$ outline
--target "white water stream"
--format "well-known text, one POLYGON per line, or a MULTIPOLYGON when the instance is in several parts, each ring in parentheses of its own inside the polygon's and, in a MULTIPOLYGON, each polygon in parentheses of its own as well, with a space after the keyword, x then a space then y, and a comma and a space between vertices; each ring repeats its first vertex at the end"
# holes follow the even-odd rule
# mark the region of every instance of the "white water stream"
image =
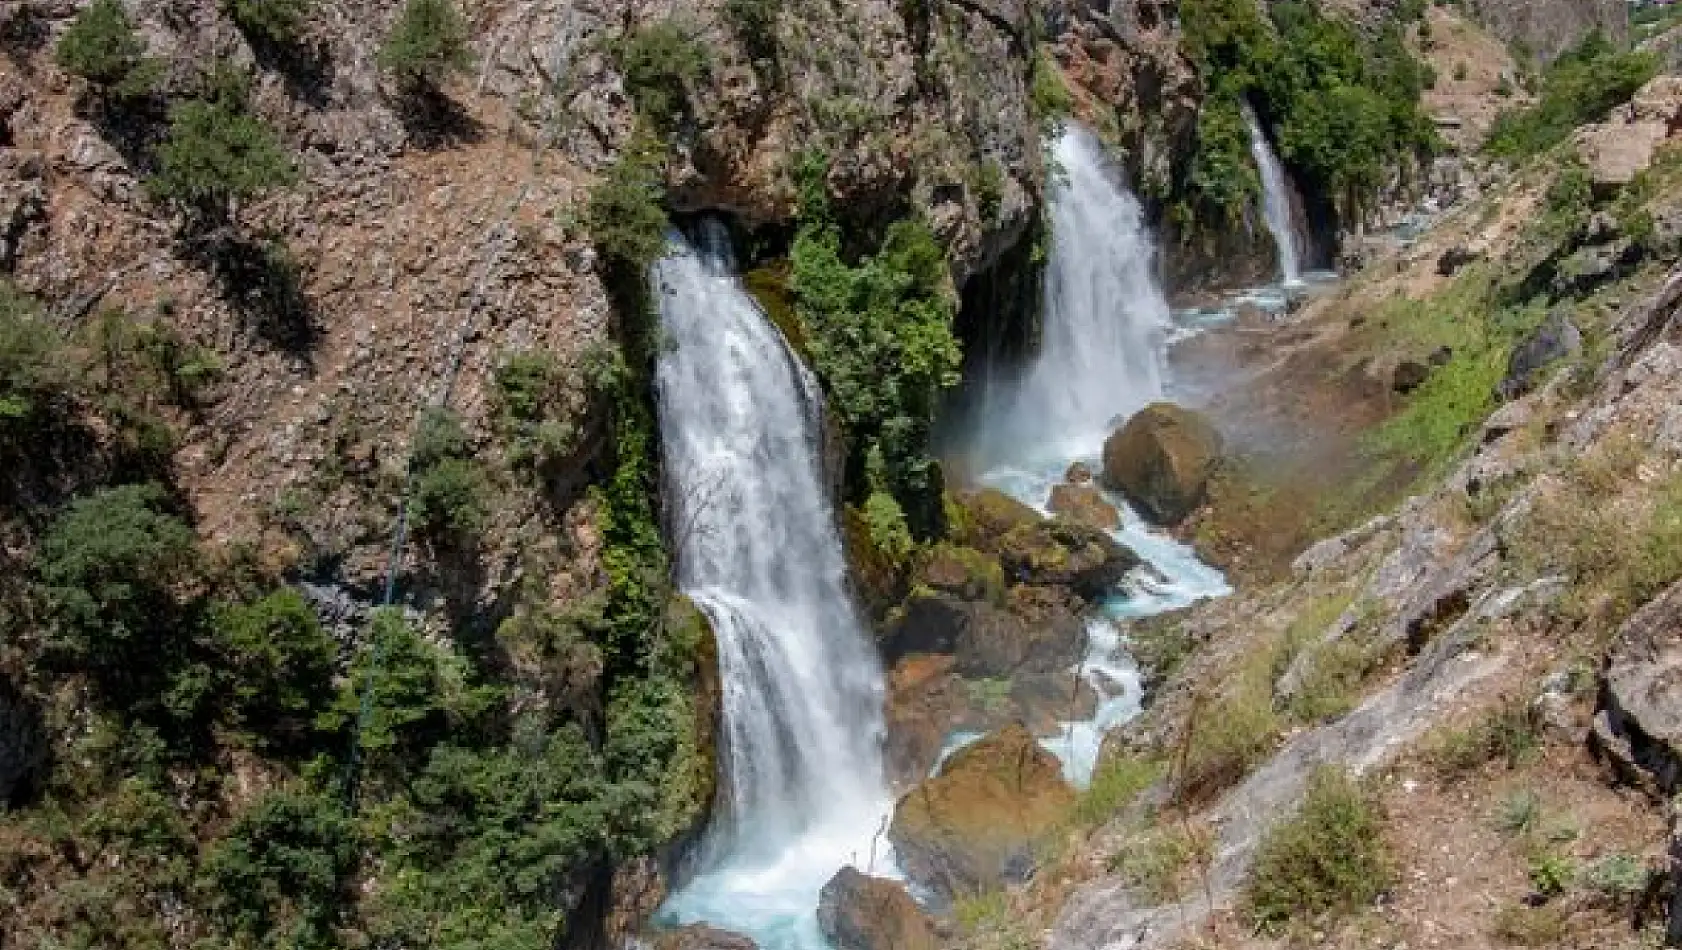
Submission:
POLYGON ((1283 285, 1288 288, 1302 285, 1301 242, 1295 226, 1288 181, 1282 166, 1267 139, 1253 110, 1245 103, 1243 114, 1249 133, 1251 153, 1259 171, 1262 185, 1262 210, 1264 220, 1277 248, 1283 285))
MULTIPOLYGON (((1033 362, 1008 394, 987 399, 1001 414, 982 420, 983 457, 989 465, 980 480, 1044 512, 1051 491, 1074 460, 1099 470, 1103 442, 1117 420, 1164 396, 1166 351, 1172 330, 1169 307, 1155 274, 1153 245, 1138 202, 1120 181, 1095 138, 1083 128, 1071 127, 1059 138, 1052 153, 1061 173, 1051 192, 1052 251, 1046 276, 1042 347, 1033 362)), ((1139 712, 1139 674, 1125 651, 1116 621, 1155 614, 1231 591, 1221 573, 1199 561, 1190 549, 1147 524, 1119 498, 1111 497, 1124 521, 1114 535, 1147 563, 1132 574, 1088 623, 1088 653, 1079 666, 1101 698, 1093 719, 1064 724, 1062 733, 1041 742, 1062 760, 1066 776, 1079 786, 1090 780, 1103 734, 1139 712)), ((948 744, 948 751, 976 737, 957 734, 948 744)))
MULTIPOLYGON (((701 872, 668 901, 662 916, 674 922, 702 921, 751 936, 763 950, 812 950, 825 947, 814 916, 820 887, 846 863, 868 870, 876 832, 892 805, 880 763, 883 688, 880 666, 845 588, 845 562, 821 465, 821 397, 818 385, 738 282, 723 227, 708 223, 699 250, 674 236, 672 251, 653 267, 652 281, 666 338, 656 374, 658 406, 680 587, 710 618, 718 641, 724 690, 721 753, 725 760, 721 802, 701 849, 701 872)), ((876 851, 876 874, 892 868, 891 855, 876 851)))

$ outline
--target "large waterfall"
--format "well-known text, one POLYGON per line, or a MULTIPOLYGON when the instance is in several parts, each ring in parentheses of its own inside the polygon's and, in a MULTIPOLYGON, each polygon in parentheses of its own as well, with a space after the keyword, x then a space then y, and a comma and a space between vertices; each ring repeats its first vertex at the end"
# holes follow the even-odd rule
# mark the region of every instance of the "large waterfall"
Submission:
MULTIPOLYGON (((1027 370, 1000 393, 986 393, 986 411, 976 434, 987 469, 979 479, 1041 510, 1072 460, 1101 468, 1099 456, 1113 422, 1164 396, 1166 349, 1172 325, 1166 298, 1156 278, 1155 250, 1139 205, 1106 160, 1099 142, 1085 129, 1071 126, 1057 141, 1052 152, 1058 169, 1050 195, 1052 241, 1044 292, 1042 346, 1027 370)), ((1116 537, 1151 565, 1129 577, 1089 622, 1090 651, 1081 668, 1101 698, 1092 720, 1066 723, 1061 734, 1041 741, 1060 757, 1070 780, 1083 785, 1090 777, 1104 733, 1137 713, 1140 694, 1137 674, 1123 647, 1116 622, 1180 607, 1230 591, 1222 574, 1199 561, 1191 549, 1148 525, 1118 497, 1111 497, 1124 516, 1116 537)))
POLYGON ((1283 284, 1288 287, 1302 284, 1300 240, 1295 225, 1288 182, 1283 169, 1268 141, 1253 110, 1245 103, 1242 112, 1249 131, 1251 153, 1259 171, 1262 185, 1262 210, 1265 223, 1276 245, 1283 284))
POLYGON ((702 871, 667 904, 666 916, 679 922, 702 921, 753 936, 764 950, 810 950, 825 947, 814 919, 819 889, 847 862, 866 870, 890 802, 880 762, 882 673, 847 593, 843 553, 822 469, 822 410, 819 386, 736 279, 723 226, 704 224, 699 250, 678 237, 651 274, 665 336, 655 383, 680 587, 710 619, 718 641, 724 697, 722 802, 702 848, 702 871))
POLYGON ((1070 449, 1100 444, 1114 417, 1135 411, 1161 394, 1164 352, 1170 325, 1170 310, 1155 278, 1154 249, 1138 200, 1122 186, 1095 136, 1078 125, 1063 132, 1051 151, 1055 167, 1050 195, 1051 251, 1045 277, 1043 330, 1039 354, 1019 380, 1003 382, 1008 395, 989 397, 988 418, 981 420, 990 457, 1019 457, 1023 445, 1070 449))

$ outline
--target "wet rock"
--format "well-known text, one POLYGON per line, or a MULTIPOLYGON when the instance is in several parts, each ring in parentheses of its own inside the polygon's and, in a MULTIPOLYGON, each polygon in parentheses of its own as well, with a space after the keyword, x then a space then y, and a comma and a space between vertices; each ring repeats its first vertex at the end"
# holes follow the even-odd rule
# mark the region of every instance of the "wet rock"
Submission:
POLYGON ((968 600, 996 602, 1002 597, 1004 586, 1002 569, 997 558, 969 547, 942 544, 933 548, 918 574, 919 580, 928 587, 968 600))
POLYGON ((1061 484, 1053 487, 1048 504, 1050 510, 1071 520, 1104 531, 1114 531, 1120 524, 1120 517, 1116 508, 1106 500, 1096 486, 1087 482, 1080 484, 1061 484))
POLYGON ((990 550, 993 543, 1016 527, 1037 525, 1045 518, 1034 509, 999 490, 987 488, 965 495, 962 500, 969 520, 969 543, 984 550, 990 550))
POLYGON ((1555 308, 1542 323, 1516 345, 1510 357, 1506 375, 1497 388, 1497 395, 1504 401, 1517 398, 1530 390, 1538 373, 1550 363, 1580 351, 1582 344, 1581 334, 1564 309, 1555 308))
POLYGON ((1221 437, 1211 424, 1199 414, 1169 403, 1154 403, 1134 415, 1123 428, 1105 442, 1103 475, 1107 485, 1128 495, 1152 520, 1165 524, 1177 524, 1201 504, 1222 449, 1221 437))
POLYGON ((1643 607, 1621 626, 1607 655, 1598 709, 1593 726, 1593 746, 1626 778, 1662 795, 1672 795, 1682 783, 1682 583, 1677 583, 1643 607))
POLYGON ((758 950, 758 945, 748 937, 704 924, 693 924, 660 934, 653 942, 653 950, 758 950))
POLYGON ((1059 518, 1034 525, 1019 525, 998 541, 998 556, 1007 581, 1019 584, 1065 586, 1090 599, 1101 598, 1141 561, 1136 554, 1101 529, 1059 518))
POLYGON ((932 921, 899 883, 865 875, 850 866, 841 869, 820 891, 817 913, 820 930, 837 950, 935 950, 938 944, 932 921))
POLYGON ((1085 462, 1076 461, 1069 466, 1064 477, 1065 482, 1072 485, 1083 485, 1093 481, 1093 473, 1090 467, 1085 462))
POLYGON ((1062 778, 1059 762, 1021 725, 1010 725, 953 754, 936 777, 925 780, 899 800, 888 835, 909 877, 944 899, 986 891, 1025 880, 1033 868, 1035 847, 1057 831, 1075 802, 1075 792, 1062 778))
POLYGON ((1430 368, 1425 364, 1415 360, 1403 360, 1397 364, 1392 373, 1391 389, 1398 394, 1407 395, 1418 389, 1429 378, 1430 368))

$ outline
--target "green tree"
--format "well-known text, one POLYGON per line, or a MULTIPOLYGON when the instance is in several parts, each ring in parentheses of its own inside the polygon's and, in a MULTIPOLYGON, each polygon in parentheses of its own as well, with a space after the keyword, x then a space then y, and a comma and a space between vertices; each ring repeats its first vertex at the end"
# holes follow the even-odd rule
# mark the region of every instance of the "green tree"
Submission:
POLYGON ((222 0, 222 8, 247 37, 255 41, 264 41, 280 46, 295 44, 300 38, 307 20, 313 10, 315 0, 222 0))
POLYGON ((131 665, 153 666, 160 653, 186 637, 177 595, 192 575, 197 562, 194 533, 184 521, 166 509, 167 498, 161 486, 148 484, 112 487, 74 502, 54 521, 41 542, 37 571, 56 615, 54 642, 74 657, 100 671, 121 675, 132 672, 131 665))
POLYGON ((409 515, 418 533, 435 541, 462 544, 470 541, 489 515, 487 498, 490 488, 483 467, 472 456, 471 443, 457 416, 446 410, 433 408, 422 416, 411 451, 410 468, 412 479, 409 502, 409 515))
POLYGON ((472 64, 467 23, 451 0, 407 0, 378 54, 378 62, 381 68, 395 75, 401 84, 412 89, 433 91, 452 74, 466 71, 472 64))
POLYGON ((1497 155, 1516 157, 1538 153, 1565 140, 1577 126, 1602 119, 1611 109, 1627 100, 1657 72, 1658 60, 1649 52, 1620 52, 1598 29, 1551 65, 1543 76, 1540 100, 1527 109, 1501 113, 1492 131, 1485 149, 1497 155))
POLYGON ((55 49, 55 60, 60 67, 97 87, 109 99, 133 98, 149 93, 161 75, 161 63, 146 57, 144 41, 136 31, 120 0, 95 0, 76 16, 55 49))
POLYGON ((297 171, 269 125, 249 111, 249 78, 228 67, 219 65, 208 75, 204 96, 173 106, 168 137, 158 150, 158 170, 147 186, 155 199, 168 203, 186 215, 193 226, 219 225, 233 220, 239 203, 272 188, 290 185, 297 180, 297 171))
POLYGON ((665 20, 639 28, 625 35, 612 46, 612 51, 628 92, 641 112, 655 129, 668 131, 688 107, 688 88, 706 75, 708 67, 707 53, 683 26, 672 20, 665 20))
POLYGON ((209 849, 204 864, 204 876, 216 919, 228 933, 256 941, 263 946, 282 946, 297 950, 338 947, 331 929, 345 903, 344 891, 355 868, 358 848, 354 825, 333 800, 306 790, 293 788, 269 793, 238 818, 228 834, 209 849))
POLYGON ((13 444, 12 440, 23 437, 43 422, 50 407, 68 398, 76 375, 69 369, 70 359, 61 341, 42 317, 39 305, 34 299, 19 291, 8 281, 0 280, 0 435, 6 439, 5 448, 22 450, 22 443, 13 444))
POLYGON ((247 604, 225 605, 213 611, 212 623, 215 639, 227 662, 219 672, 228 684, 229 697, 223 712, 235 726, 253 731, 271 741, 294 745, 311 731, 316 718, 330 702, 336 650, 332 638, 323 630, 313 609, 296 591, 286 587, 247 604))

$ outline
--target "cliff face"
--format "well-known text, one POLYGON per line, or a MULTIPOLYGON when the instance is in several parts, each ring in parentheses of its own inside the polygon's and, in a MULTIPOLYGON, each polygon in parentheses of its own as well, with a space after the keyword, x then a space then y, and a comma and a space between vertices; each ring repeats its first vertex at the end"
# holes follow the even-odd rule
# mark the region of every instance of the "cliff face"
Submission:
POLYGON ((1622 0, 1474 0, 1475 17, 1497 36, 1509 43, 1528 50, 1541 63, 1549 62, 1579 42, 1593 30, 1599 29, 1617 44, 1627 42, 1629 35, 1628 4, 1622 0))

